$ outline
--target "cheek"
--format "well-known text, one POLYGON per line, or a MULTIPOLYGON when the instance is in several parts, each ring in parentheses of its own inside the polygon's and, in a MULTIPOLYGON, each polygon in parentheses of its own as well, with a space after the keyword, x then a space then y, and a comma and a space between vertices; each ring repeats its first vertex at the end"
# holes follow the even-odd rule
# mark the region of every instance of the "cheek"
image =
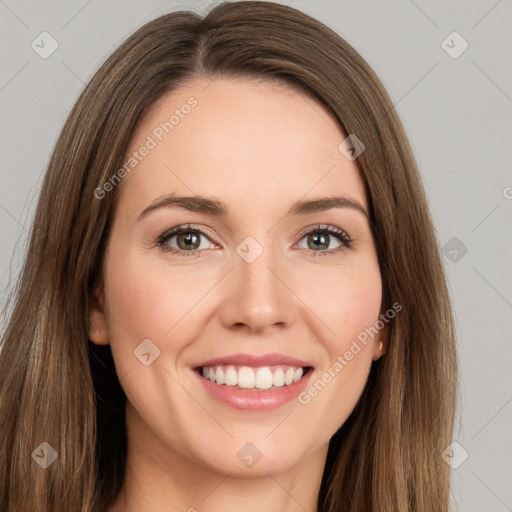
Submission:
POLYGON ((104 272, 108 314, 110 343, 117 373, 129 401, 147 422, 155 426, 162 422, 162 413, 168 409, 163 404, 176 411, 187 398, 183 394, 179 385, 174 386, 175 392, 166 394, 174 382, 168 371, 172 372, 181 353, 198 334, 193 317, 197 305, 211 285, 204 272, 196 272, 174 267, 168 263, 150 261, 146 252, 122 250, 115 248, 107 254, 104 272), (142 354, 149 353, 149 365, 146 366, 142 354))
POLYGON ((113 319, 110 326, 114 329, 121 326, 120 339, 128 337, 140 341, 146 338, 162 340, 187 314, 206 292, 208 283, 203 272, 189 272, 182 268, 174 268, 166 262, 148 262, 147 254, 135 252, 121 260, 113 255, 105 270, 106 280, 105 285, 109 310, 113 319))
POLYGON ((376 322, 381 308, 382 286, 380 271, 376 259, 369 258, 364 262, 360 262, 356 265, 347 264, 336 269, 327 269, 321 268, 311 273, 311 278, 304 281, 300 295, 308 307, 318 315, 326 330, 326 336, 324 340, 331 354, 346 349, 350 342, 362 332, 376 322))
POLYGON ((340 349, 346 348, 348 342, 355 339, 368 328, 374 324, 378 318, 381 306, 382 292, 381 278, 379 272, 374 272, 373 275, 367 275, 363 278, 354 278, 345 284, 345 289, 341 292, 336 316, 333 320, 336 326, 334 330, 336 331, 340 349))
POLYGON ((379 317, 382 297, 382 285, 380 272, 377 263, 366 266, 363 271, 355 273, 341 284, 336 312, 332 311, 332 320, 335 336, 329 339, 327 348, 332 366, 338 361, 343 367, 336 366, 337 373, 343 373, 343 380, 347 379, 351 380, 351 388, 362 391, 365 382, 370 368, 373 352, 374 338, 379 333, 375 329, 375 324, 379 317))
POLYGON ((325 354, 321 368, 316 369, 308 387, 299 397, 299 402, 311 417, 318 418, 319 424, 313 421, 313 426, 322 430, 330 436, 346 421, 355 406, 363 391, 371 368, 373 351, 373 340, 377 331, 373 330, 380 313, 382 290, 381 277, 377 261, 373 259, 357 268, 346 269, 336 273, 331 272, 324 280, 316 281, 324 291, 320 294, 319 287, 311 287, 307 290, 311 301, 315 303, 320 313, 318 315, 329 329, 322 339, 325 354))

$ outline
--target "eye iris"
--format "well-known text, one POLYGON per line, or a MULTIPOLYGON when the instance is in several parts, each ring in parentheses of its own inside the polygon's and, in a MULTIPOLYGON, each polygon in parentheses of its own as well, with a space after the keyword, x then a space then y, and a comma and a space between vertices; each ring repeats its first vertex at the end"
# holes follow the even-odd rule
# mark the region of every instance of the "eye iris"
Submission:
POLYGON ((320 233, 315 233, 317 234, 310 234, 308 237, 308 247, 315 250, 320 248, 321 249, 327 249, 329 245, 329 235, 324 234, 320 233), (313 241, 315 247, 311 247, 309 244, 310 241, 313 241))
POLYGON ((199 236, 195 233, 189 232, 185 232, 178 235, 177 238, 177 242, 179 247, 184 250, 192 248, 192 249, 196 249, 200 246, 200 241, 199 236))

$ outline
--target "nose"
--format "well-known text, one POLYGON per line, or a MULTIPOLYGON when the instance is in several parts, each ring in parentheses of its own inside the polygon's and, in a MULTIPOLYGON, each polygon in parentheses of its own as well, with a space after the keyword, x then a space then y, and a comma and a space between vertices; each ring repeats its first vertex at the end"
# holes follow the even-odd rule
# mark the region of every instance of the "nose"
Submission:
POLYGON ((284 329, 292 324, 296 314, 298 305, 298 299, 289 287, 283 267, 272 254, 270 250, 265 250, 258 258, 250 263, 235 254, 233 263, 234 267, 223 286, 223 297, 219 313, 222 324, 230 330, 244 330, 251 333, 257 333, 274 329, 284 329))

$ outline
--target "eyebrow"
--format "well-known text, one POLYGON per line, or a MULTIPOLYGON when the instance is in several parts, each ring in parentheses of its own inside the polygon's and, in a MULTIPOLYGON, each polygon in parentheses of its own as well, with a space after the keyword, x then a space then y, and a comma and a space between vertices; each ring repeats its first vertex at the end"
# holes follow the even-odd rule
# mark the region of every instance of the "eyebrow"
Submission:
MULTIPOLYGON (((145 217, 150 213, 158 209, 165 208, 180 208, 217 217, 222 217, 228 215, 228 209, 226 205, 219 200, 198 196, 191 196, 187 197, 170 194, 159 198, 154 201, 139 214, 137 221, 145 217)), ((368 213, 362 205, 357 201, 347 196, 333 196, 310 200, 300 200, 293 204, 286 215, 294 214, 299 215, 323 211, 334 208, 349 208, 359 212, 369 219, 368 213)))

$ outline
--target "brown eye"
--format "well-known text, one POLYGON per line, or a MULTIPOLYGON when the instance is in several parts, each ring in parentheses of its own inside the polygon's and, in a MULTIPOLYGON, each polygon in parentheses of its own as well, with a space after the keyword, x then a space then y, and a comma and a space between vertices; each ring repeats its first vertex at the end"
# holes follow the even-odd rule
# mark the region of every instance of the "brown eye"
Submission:
POLYGON ((163 233, 157 240, 157 245, 164 251, 182 254, 197 254, 204 249, 212 249, 216 248, 216 245, 212 243, 209 237, 201 229, 183 226, 178 226, 163 233))
POLYGON ((318 226, 318 227, 305 233, 297 245, 300 248, 312 251, 318 253, 332 254, 351 247, 352 239, 343 231, 337 228, 330 226, 318 226), (305 245, 303 244, 303 240, 305 241, 305 245))
POLYGON ((189 232, 183 232, 176 236, 178 248, 184 250, 188 250, 190 249, 195 250, 199 248, 200 244, 200 235, 195 232, 187 231, 189 232))
POLYGON ((309 248, 313 250, 322 249, 329 249, 330 237, 328 234, 318 233, 314 233, 316 234, 311 234, 307 235, 307 243, 309 248))

